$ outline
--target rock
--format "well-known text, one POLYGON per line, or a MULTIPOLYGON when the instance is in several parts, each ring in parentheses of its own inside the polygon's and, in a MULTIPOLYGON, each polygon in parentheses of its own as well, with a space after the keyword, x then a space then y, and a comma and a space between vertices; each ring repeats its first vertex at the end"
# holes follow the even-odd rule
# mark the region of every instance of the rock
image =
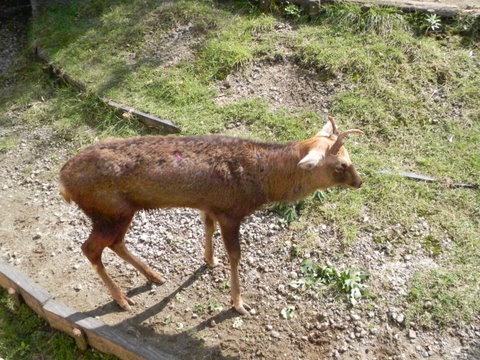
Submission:
POLYGON ((352 320, 354 321, 358 321, 362 318, 358 315, 356 314, 352 314, 350 315, 352 320))
POLYGON ((78 291, 82 290, 82 286, 79 284, 77 284, 73 286, 73 289, 78 292, 78 291))
POLYGON ((327 330, 329 326, 329 322, 327 320, 326 322, 318 323, 316 323, 315 327, 320 331, 325 331, 327 330))
POLYGON ((271 337, 278 339, 282 338, 281 337, 280 333, 274 330, 272 330, 270 336, 271 334, 271 337))
POLYGON ((408 338, 411 339, 416 339, 417 335, 415 331, 412 329, 411 328, 408 332, 408 338))

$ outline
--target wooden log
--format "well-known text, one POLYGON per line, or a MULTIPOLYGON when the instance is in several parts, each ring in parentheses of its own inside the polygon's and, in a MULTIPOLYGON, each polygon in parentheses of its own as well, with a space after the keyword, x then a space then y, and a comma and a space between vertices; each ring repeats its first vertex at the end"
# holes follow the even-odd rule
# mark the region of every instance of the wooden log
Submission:
POLYGON ((77 328, 74 328, 73 331, 74 338, 77 346, 81 352, 85 352, 86 351, 88 347, 88 343, 85 335, 83 331, 77 328))
POLYGON ((10 297, 11 297, 15 304, 15 306, 19 307, 21 305, 22 301, 22 299, 18 292, 13 288, 11 286, 7 291, 10 297))
POLYGON ((45 317, 43 310, 43 305, 51 298, 50 294, 41 288, 26 276, 12 266, 0 260, 0 274, 2 274, 1 278, 8 278, 10 284, 13 283, 14 285, 10 287, 19 292, 26 304, 40 316, 45 317))
POLYGON ((399 9, 404 12, 419 12, 435 14, 444 17, 453 17, 460 13, 460 9, 455 5, 442 4, 433 2, 408 1, 396 0, 342 0, 342 2, 354 3, 359 5, 368 6, 377 6, 394 7, 399 9))
POLYGON ((83 330, 86 335, 89 344, 93 347, 104 353, 112 354, 123 360, 175 360, 174 356, 154 347, 147 343, 135 338, 124 332, 116 328, 103 324, 100 320, 89 317, 76 321, 76 325, 83 330))
POLYGON ((109 106, 123 112, 129 113, 139 117, 142 122, 147 126, 160 127, 171 133, 177 133, 181 130, 171 122, 167 120, 163 120, 151 115, 137 110, 132 107, 121 105, 109 99, 105 98, 100 98, 100 100, 109 106))

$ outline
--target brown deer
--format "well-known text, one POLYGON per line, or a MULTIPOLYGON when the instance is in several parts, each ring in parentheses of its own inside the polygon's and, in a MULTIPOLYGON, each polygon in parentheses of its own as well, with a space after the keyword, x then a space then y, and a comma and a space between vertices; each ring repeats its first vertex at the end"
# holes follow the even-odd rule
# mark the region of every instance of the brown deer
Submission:
POLYGON ((202 213, 205 227, 205 260, 210 267, 218 266, 218 261, 214 254, 212 237, 218 222, 231 267, 231 296, 234 307, 241 314, 248 314, 241 296, 238 266, 240 259, 239 228, 243 219, 264 204, 271 202, 288 202, 303 198, 317 189, 324 189, 335 186, 361 187, 362 181, 355 169, 343 144, 349 134, 363 134, 360 130, 353 129, 339 133, 332 118, 316 136, 301 142, 292 142, 285 145, 259 143, 239 138, 223 136, 149 136, 124 139, 110 139, 87 148, 68 161, 63 167, 60 174, 60 192, 67 201, 73 200, 92 221, 93 228, 89 237, 82 246, 82 250, 108 288, 114 300, 127 311, 134 302, 124 294, 107 273, 101 259, 102 251, 107 247, 136 268, 150 281, 162 283, 166 280, 129 252, 124 243, 124 237, 135 213, 139 210, 176 207, 187 207, 199 209, 202 213))

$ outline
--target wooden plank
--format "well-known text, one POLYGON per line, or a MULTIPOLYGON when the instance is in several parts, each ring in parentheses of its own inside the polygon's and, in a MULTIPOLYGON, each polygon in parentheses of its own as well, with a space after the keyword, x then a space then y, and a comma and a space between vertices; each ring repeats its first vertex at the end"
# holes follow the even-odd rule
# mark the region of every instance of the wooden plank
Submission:
POLYGON ((15 285, 9 286, 19 292, 27 305, 38 314, 43 317, 45 317, 43 310, 43 305, 51 298, 50 294, 41 288, 26 276, 12 266, 0 260, 0 274, 4 274, 0 278, 7 278, 15 285))
POLYGON ((18 287, 15 282, 8 277, 8 271, 6 274, 4 271, 4 264, 7 264, 1 261, 0 259, 0 286, 6 289, 7 289, 11 288, 17 291, 18 291, 18 287))
POLYGON ((65 305, 54 300, 50 299, 44 306, 43 309, 46 319, 51 327, 66 333, 74 338, 78 347, 82 352, 87 349, 88 343, 84 332, 77 327, 75 320, 83 316, 75 310, 65 305))
POLYGON ((137 110, 132 107, 122 105, 115 102, 109 99, 105 98, 98 98, 103 102, 109 106, 118 110, 128 113, 130 113, 140 118, 147 126, 160 127, 171 133, 177 133, 181 131, 179 127, 175 126, 171 121, 165 120, 160 119, 154 116, 137 110))
POLYGON ((153 346, 146 342, 133 337, 126 333, 116 328, 103 324, 100 320, 89 317, 76 321, 76 325, 84 331, 87 337, 88 343, 93 347, 104 353, 112 354, 123 360, 176 360, 174 356, 163 351, 153 346))
POLYGON ((50 325, 52 327, 59 330, 64 332, 73 337, 75 336, 73 329, 77 327, 76 326, 75 321, 70 319, 78 312, 65 305, 54 300, 50 299, 43 307, 44 314, 46 319, 50 325))

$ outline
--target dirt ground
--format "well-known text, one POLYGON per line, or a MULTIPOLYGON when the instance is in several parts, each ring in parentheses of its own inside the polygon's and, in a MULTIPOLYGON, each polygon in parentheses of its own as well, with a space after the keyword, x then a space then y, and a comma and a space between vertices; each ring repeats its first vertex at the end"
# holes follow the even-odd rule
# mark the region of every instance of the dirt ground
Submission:
MULTIPOLYGON (((16 148, 0 155, 0 256, 30 276, 58 300, 88 316, 95 316, 108 324, 119 327, 137 337, 139 342, 148 340, 183 359, 399 359, 478 359, 478 323, 467 328, 455 327, 445 332, 425 331, 412 325, 406 330, 403 309, 393 304, 407 291, 407 282, 415 270, 436 266, 435 261, 421 251, 399 247, 394 250, 372 241, 372 234, 363 234, 341 259, 337 255, 341 248, 332 229, 326 224, 310 230, 316 234, 314 250, 304 255, 321 264, 329 263, 338 268, 344 267, 347 258, 349 267, 365 269, 374 274, 368 283, 372 291, 380 296, 377 300, 363 302, 352 310, 341 293, 332 292, 319 298, 314 294, 298 293, 289 287, 292 280, 298 279, 301 258, 291 258, 291 245, 301 241, 294 229, 284 224, 276 215, 264 210, 247 219, 242 228, 243 261, 241 271, 245 299, 255 308, 252 315, 243 319, 230 308, 227 281, 229 277, 228 263, 217 234, 216 242, 222 265, 212 270, 203 266, 202 245, 203 231, 197 212, 190 210, 165 210, 138 214, 127 237, 127 242, 136 254, 167 276, 169 282, 160 286, 151 285, 130 266, 125 264, 110 252, 106 250, 105 261, 108 270, 120 285, 136 302, 131 313, 122 311, 111 300, 106 290, 80 251, 80 245, 88 235, 89 225, 85 217, 73 206, 67 205, 58 194, 56 181, 59 169, 72 152, 72 145, 59 139, 50 127, 33 129, 20 124, 0 129, 0 137, 14 133, 22 139, 16 148), (286 306, 294 306, 295 318, 287 320, 279 315, 286 306)), ((428 223, 419 223, 417 231, 428 231, 428 223)), ((21 119, 21 113, 10 113, 11 117, 21 119)), ((280 91, 288 99, 288 92, 280 91)))
MULTIPOLYGON (((89 234, 89 222, 75 206, 66 204, 57 192, 57 178, 60 167, 77 150, 47 126, 32 129, 22 121, 22 109, 7 114, 13 124, 0 129, 0 137, 14 136, 21 139, 18 145, 0 155, 0 257, 23 271, 58 300, 88 316, 94 316, 106 323, 124 330, 136 337, 138 342, 149 341, 182 359, 418 359, 480 359, 480 320, 468 327, 455 326, 441 332, 423 329, 411 323, 407 329, 404 309, 397 302, 407 291, 408 281, 415 271, 437 266, 434 259, 420 249, 407 248, 400 245, 393 250, 389 245, 374 243, 371 233, 363 233, 349 249, 343 249, 331 227, 325 224, 308 229, 314 236, 312 250, 301 257, 292 256, 292 246, 302 241, 294 226, 288 226, 275 214, 263 209, 247 219, 242 227, 242 256, 241 277, 245 299, 254 309, 249 317, 241 317, 230 308, 228 283, 229 275, 228 262, 217 233, 216 243, 221 265, 213 270, 203 264, 203 230, 197 213, 190 209, 163 210, 137 214, 127 237, 127 243, 136 254, 167 277, 168 281, 160 286, 151 285, 133 268, 108 251, 103 255, 107 270, 121 287, 136 303, 131 312, 124 312, 113 302, 95 272, 81 253, 80 246, 89 234), (348 267, 367 270, 373 274, 368 284, 378 299, 362 301, 352 309, 342 294, 326 290, 320 297, 314 293, 299 293, 289 285, 300 276, 300 262, 306 256, 320 264, 329 264, 341 269, 348 258, 348 267), (281 317, 281 310, 293 306, 295 317, 288 320, 281 317)), ((320 89, 312 76, 284 59, 274 63, 254 63, 249 71, 228 78, 219 85, 219 102, 227 102, 246 95, 264 96, 272 105, 287 104, 308 107, 318 103, 308 96, 310 89, 326 103, 339 84, 332 83, 320 89)), ((428 233, 429 223, 421 220, 413 231, 428 233)), ((8 91, 9 84, 2 84, 0 91, 8 91)), ((41 108, 43 102, 28 105, 41 108)), ((394 227, 382 231, 396 232, 394 227)))

